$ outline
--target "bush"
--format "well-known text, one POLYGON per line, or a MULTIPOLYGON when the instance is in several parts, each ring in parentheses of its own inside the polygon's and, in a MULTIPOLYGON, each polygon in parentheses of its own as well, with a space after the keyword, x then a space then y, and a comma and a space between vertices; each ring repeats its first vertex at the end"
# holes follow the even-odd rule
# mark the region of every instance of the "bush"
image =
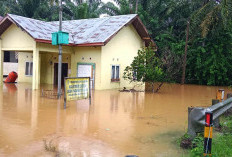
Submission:
MULTIPOLYGON (((212 146, 212 153, 213 157, 231 157, 232 155, 232 116, 228 116, 230 117, 223 117, 221 120, 222 131, 221 133, 215 132, 213 133, 212 146)), ((204 149, 204 138, 203 134, 198 134, 198 135, 192 142, 192 148, 190 151, 190 157, 202 157, 204 149)))

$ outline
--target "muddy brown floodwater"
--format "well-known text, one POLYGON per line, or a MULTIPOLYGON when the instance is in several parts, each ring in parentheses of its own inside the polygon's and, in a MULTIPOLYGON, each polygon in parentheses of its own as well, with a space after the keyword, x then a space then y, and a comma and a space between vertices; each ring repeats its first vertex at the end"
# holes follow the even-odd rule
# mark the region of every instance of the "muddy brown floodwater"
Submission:
MULTIPOLYGON (((226 87, 214 87, 187 85, 165 84, 157 94, 139 92, 137 93, 121 93, 116 90, 93 91, 92 103, 89 107, 89 101, 85 100, 68 102, 68 107, 65 111, 63 108, 63 101, 45 98, 40 96, 40 90, 34 91, 31 90, 31 84, 19 84, 6 84, 0 88, 0 156, 53 156, 59 152, 59 155, 64 156, 93 157, 122 157, 126 155, 133 154, 142 157, 178 157, 185 153, 176 145, 175 140, 187 130, 187 110, 188 106, 210 106, 212 98, 215 98, 217 89, 221 88, 225 89, 226 93, 232 91, 226 87)), ((51 89, 53 86, 43 85, 40 89, 51 89)))

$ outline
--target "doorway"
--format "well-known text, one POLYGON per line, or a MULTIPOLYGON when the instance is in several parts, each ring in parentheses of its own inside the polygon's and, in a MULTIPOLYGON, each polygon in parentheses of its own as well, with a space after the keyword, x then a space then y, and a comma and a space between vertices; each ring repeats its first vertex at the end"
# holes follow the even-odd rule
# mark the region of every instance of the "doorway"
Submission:
MULTIPOLYGON (((61 82, 62 87, 64 84, 64 78, 67 77, 68 77, 68 63, 62 63, 62 67, 61 82)), ((57 85, 58 83, 58 63, 54 63, 54 85, 57 85)))
POLYGON ((88 63, 90 64, 86 63, 87 64, 83 63, 84 64, 80 63, 77 65, 77 77, 90 77, 90 83, 91 89, 94 89, 95 79, 95 64, 93 63, 88 63))

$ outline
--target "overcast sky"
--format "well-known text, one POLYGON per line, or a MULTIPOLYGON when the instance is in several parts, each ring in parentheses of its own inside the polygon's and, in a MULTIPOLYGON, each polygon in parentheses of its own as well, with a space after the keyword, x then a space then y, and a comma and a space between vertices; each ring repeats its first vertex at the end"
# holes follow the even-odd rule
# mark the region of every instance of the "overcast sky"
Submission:
POLYGON ((111 1, 112 2, 114 1, 112 0, 102 0, 102 2, 106 3, 111 1))

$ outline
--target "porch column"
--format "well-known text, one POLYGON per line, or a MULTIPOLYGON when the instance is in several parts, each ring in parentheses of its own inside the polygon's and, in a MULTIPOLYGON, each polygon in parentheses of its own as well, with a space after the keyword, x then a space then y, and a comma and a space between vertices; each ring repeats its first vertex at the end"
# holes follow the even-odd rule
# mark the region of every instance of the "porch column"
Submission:
POLYGON ((39 89, 40 81, 40 71, 39 73, 40 69, 39 64, 40 59, 39 50, 35 41, 33 48, 33 73, 32 88, 33 90, 38 89, 39 89))
POLYGON ((2 51, 2 43, 1 45, 2 41, 0 38, 0 86, 4 85, 3 84, 3 67, 4 55, 4 51, 2 51))
POLYGON ((76 72, 77 74, 77 62, 76 61, 75 54, 76 53, 72 52, 71 57, 71 77, 75 77, 77 76, 76 72))

